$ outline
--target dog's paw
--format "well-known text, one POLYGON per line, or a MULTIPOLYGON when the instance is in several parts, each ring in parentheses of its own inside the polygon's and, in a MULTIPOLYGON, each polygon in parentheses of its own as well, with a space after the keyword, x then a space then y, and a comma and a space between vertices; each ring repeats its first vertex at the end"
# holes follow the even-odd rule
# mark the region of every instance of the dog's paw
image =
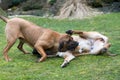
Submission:
POLYGON ((65 32, 68 34, 71 35, 73 34, 73 31, 71 30, 69 30, 65 32))
POLYGON ((67 67, 66 66, 70 63, 68 61, 64 61, 62 65, 61 64, 61 68, 67 67))
POLYGON ((46 58, 42 58, 42 57, 36 60, 38 61, 35 62, 42 62, 46 60, 46 58))
POLYGON ((8 61, 6 62, 13 61, 11 60, 13 59, 9 58, 4 60, 8 61))

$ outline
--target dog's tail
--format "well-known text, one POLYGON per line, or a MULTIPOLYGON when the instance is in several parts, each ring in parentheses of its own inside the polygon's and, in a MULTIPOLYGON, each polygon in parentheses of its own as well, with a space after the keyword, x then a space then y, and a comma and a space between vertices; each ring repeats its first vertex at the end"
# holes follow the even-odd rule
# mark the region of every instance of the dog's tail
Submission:
POLYGON ((9 19, 1 15, 0 14, 0 19, 1 19, 5 22, 7 23, 9 19))

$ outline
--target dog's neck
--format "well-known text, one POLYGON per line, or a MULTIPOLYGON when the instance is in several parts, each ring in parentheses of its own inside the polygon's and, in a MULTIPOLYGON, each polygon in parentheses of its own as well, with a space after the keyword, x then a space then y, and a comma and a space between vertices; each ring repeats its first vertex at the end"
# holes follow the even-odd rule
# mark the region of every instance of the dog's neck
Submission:
POLYGON ((57 33, 56 32, 55 37, 58 37, 56 38, 57 40, 55 41, 59 42, 61 38, 65 35, 67 34, 57 33))

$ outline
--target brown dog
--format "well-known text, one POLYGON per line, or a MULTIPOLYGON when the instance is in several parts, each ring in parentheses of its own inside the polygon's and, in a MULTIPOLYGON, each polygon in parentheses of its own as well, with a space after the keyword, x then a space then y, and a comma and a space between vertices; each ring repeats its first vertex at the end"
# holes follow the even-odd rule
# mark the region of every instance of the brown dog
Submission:
POLYGON ((8 52, 9 50, 13 45, 16 41, 18 38, 20 42, 19 41, 18 49, 22 51, 25 54, 29 53, 27 52, 23 49, 23 44, 25 43, 29 44, 29 45, 37 50, 42 57, 37 61, 40 62, 46 59, 47 55, 46 56, 45 50, 49 49, 50 50, 55 53, 58 51, 59 43, 62 43, 62 46, 65 46, 63 50, 62 48, 62 51, 66 51, 67 49, 67 45, 68 47, 69 43, 73 42, 74 43, 73 39, 70 35, 66 34, 61 34, 55 31, 48 29, 40 27, 26 20, 19 18, 15 18, 9 19, 5 17, 1 16, 0 17, 3 21, 7 23, 6 26, 5 31, 7 40, 7 44, 3 51, 4 57, 6 61, 10 61, 11 60, 8 56, 8 52))

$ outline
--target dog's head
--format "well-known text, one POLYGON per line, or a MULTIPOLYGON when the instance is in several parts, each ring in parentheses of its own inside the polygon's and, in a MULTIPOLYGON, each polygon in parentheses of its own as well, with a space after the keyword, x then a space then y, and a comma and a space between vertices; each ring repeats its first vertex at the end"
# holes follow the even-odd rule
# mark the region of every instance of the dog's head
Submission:
POLYGON ((76 49, 75 48, 78 46, 78 42, 73 40, 73 38, 69 35, 65 35, 60 38, 60 39, 58 51, 63 52, 64 52, 68 50, 72 51, 76 49))

